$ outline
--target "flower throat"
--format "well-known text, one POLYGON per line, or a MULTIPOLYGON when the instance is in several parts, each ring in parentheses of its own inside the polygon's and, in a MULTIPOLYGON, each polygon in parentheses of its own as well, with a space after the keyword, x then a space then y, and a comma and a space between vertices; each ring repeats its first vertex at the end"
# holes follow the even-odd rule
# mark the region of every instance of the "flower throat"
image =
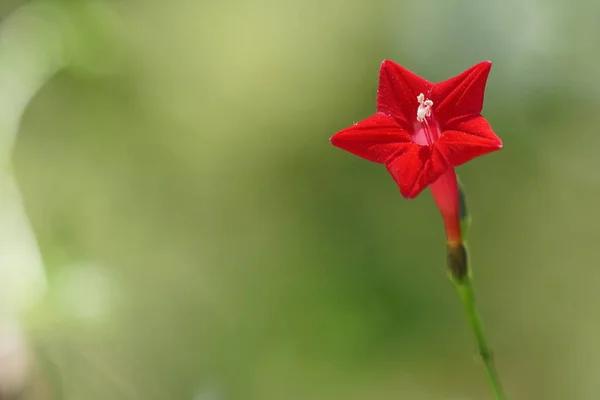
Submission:
POLYGON ((440 137, 441 133, 438 125, 433 116, 432 108, 433 106, 433 101, 425 98, 424 94, 420 93, 417 99, 419 106, 417 110, 416 122, 414 124, 414 129, 413 138, 414 142, 420 145, 431 145, 440 137))

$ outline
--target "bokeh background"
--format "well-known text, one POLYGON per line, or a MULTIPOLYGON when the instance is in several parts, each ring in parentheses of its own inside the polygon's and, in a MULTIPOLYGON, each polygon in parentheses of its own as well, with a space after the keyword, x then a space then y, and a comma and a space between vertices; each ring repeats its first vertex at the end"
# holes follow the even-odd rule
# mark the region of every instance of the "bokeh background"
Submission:
MULTIPOLYGON (((37 298, 9 316, 24 333, 7 345, 14 361, 0 361, 1 377, 18 382, 26 369, 24 399, 356 400, 419 399, 475 400, 492 398, 458 299, 446 278, 444 230, 429 192, 412 201, 404 200, 382 166, 366 162, 331 146, 327 139, 337 131, 373 113, 379 65, 389 58, 433 81, 444 80, 483 60, 493 60, 483 112, 504 142, 504 149, 458 168, 467 190, 473 221, 470 242, 479 305, 509 399, 600 399, 600 277, 598 243, 600 180, 600 82, 597 78, 600 3, 550 0, 456 1, 228 0, 129 0, 97 2, 2 0, 0 27, 10 23, 12 35, 0 34, 0 96, 6 106, 16 95, 13 74, 39 81, 18 125, 0 128, 18 131, 12 154, 3 167, 15 181, 42 259, 46 286, 37 284, 37 298), (14 60, 15 48, 34 55, 14 60), (29 368, 16 353, 29 353, 29 368)), ((25 269, 5 265, 0 280, 12 279, 25 269)), ((19 236, 19 226, 0 237, 4 241, 19 236)), ((11 246, 15 251, 35 253, 36 248, 11 246)))

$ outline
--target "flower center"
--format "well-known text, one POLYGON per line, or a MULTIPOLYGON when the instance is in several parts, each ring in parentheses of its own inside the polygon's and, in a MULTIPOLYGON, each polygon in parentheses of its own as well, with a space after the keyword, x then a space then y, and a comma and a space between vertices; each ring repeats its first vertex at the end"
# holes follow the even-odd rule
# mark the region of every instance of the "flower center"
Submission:
POLYGON ((417 98, 419 105, 417 112, 417 121, 420 122, 424 122, 426 118, 431 116, 431 107, 433 106, 433 102, 429 99, 425 99, 423 93, 421 93, 417 98))
POLYGON ((440 136, 440 130, 434 118, 432 109, 433 105, 433 101, 429 99, 425 99, 423 92, 416 97, 419 104, 417 111, 416 121, 414 125, 414 130, 413 139, 417 144, 424 145, 432 145, 440 136))

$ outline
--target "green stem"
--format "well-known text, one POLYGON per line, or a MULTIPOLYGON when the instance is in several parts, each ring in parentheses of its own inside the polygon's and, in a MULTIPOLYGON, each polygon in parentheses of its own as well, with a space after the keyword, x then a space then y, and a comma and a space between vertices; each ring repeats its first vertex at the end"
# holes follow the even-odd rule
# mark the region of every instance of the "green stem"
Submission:
POLYGON ((467 275, 461 280, 451 279, 454 285, 457 290, 464 307, 465 312, 471 329, 475 337, 477 343, 479 354, 485 366, 487 378, 493 393, 495 400, 505 400, 506 398, 500 382, 499 377, 494 364, 492 352, 486 338, 481 318, 476 307, 475 296, 471 276, 467 275))

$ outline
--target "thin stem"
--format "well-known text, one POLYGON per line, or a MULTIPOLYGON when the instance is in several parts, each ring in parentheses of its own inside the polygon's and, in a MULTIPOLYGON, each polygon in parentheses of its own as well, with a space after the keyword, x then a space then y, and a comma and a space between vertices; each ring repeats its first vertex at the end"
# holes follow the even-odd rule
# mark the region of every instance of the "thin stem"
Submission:
POLYGON ((476 307, 475 296, 471 277, 468 275, 460 280, 451 279, 457 290, 464 307, 465 312, 471 329, 475 337, 480 357, 483 361, 486 371, 487 378, 493 393, 495 400, 505 400, 506 398, 500 382, 499 377, 494 364, 492 351, 487 341, 483 327, 482 321, 476 307))

